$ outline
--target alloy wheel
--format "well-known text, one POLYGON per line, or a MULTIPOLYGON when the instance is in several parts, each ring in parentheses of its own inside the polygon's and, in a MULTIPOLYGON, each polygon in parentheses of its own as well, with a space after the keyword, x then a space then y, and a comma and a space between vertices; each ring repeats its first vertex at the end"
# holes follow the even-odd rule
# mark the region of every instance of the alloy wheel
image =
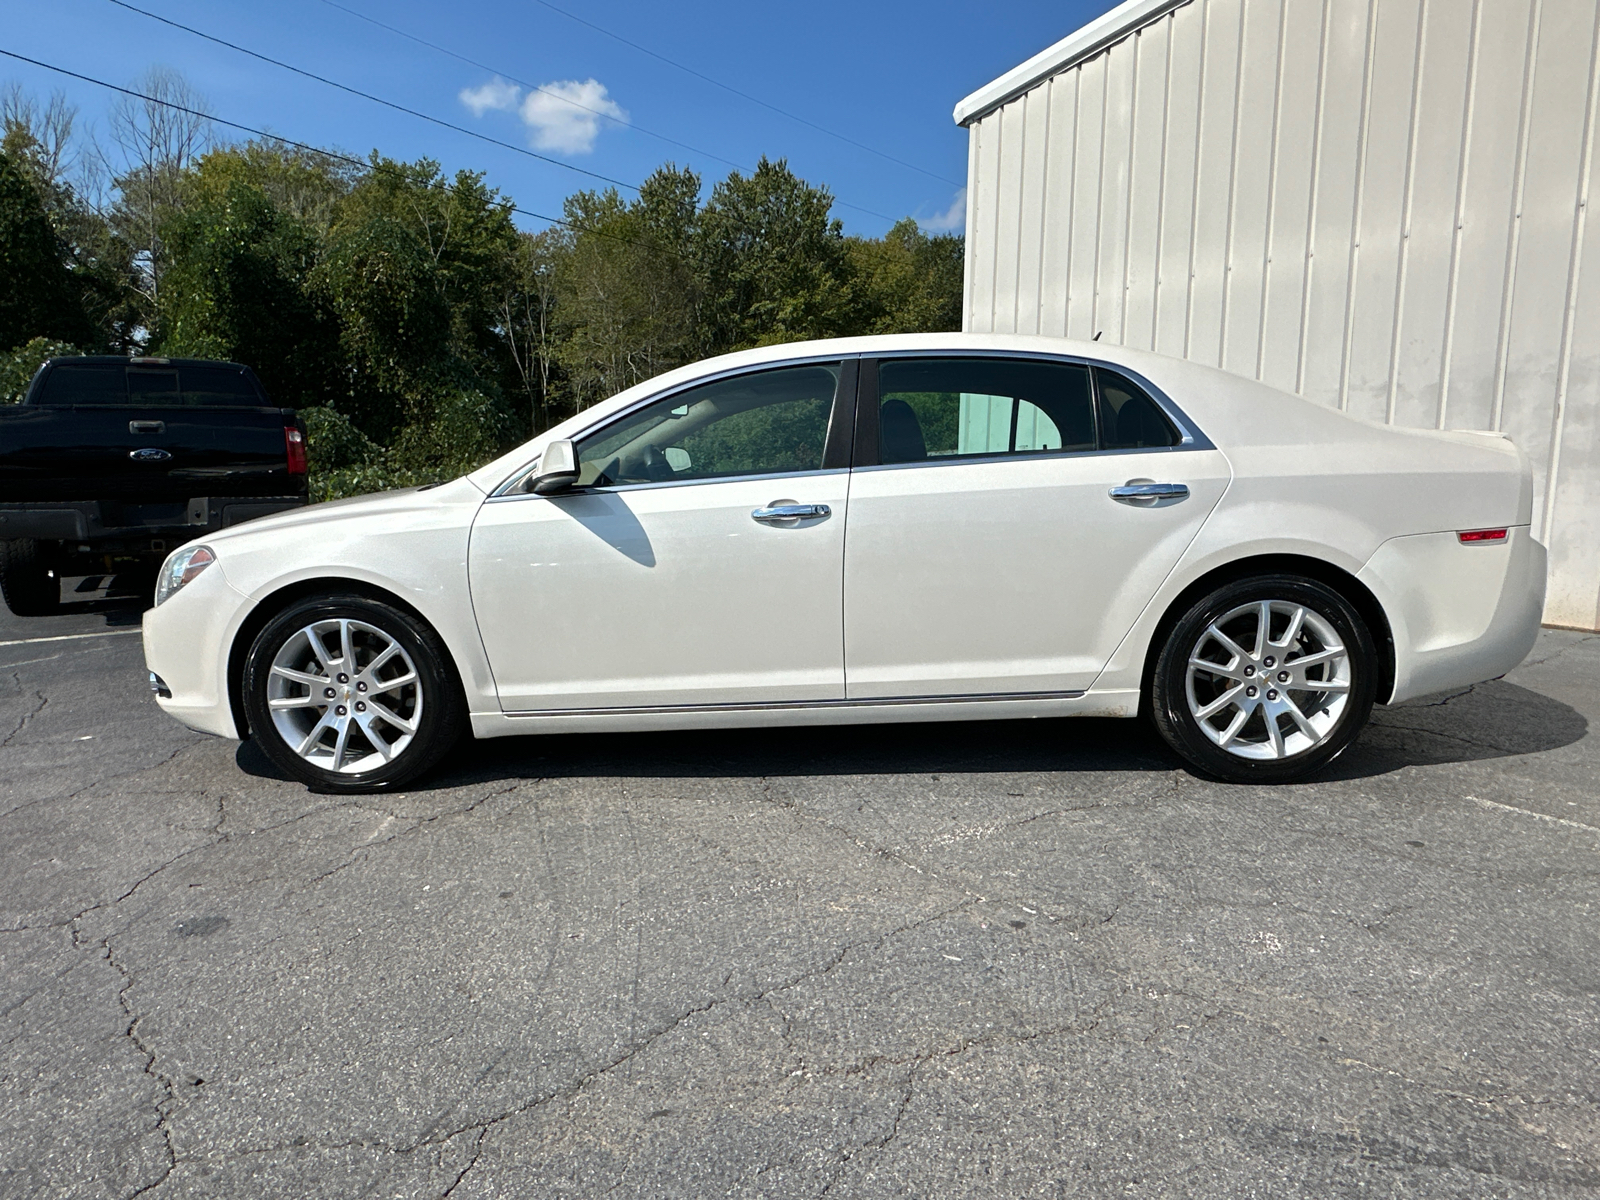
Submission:
POLYGON ((409 748, 421 727, 425 700, 421 677, 411 656, 397 640, 373 624, 341 617, 312 622, 289 634, 273 657, 267 680, 266 703, 273 723, 285 746, 310 765, 339 774, 359 774, 390 764, 409 748))
POLYGON ((1268 599, 1237 606, 1208 624, 1189 650, 1185 681, 1186 701, 1195 724, 1216 747, 1235 757, 1254 760, 1279 760, 1299 756, 1324 744, 1335 731, 1349 701, 1353 681, 1351 655, 1331 623, 1314 609, 1295 601, 1268 599))

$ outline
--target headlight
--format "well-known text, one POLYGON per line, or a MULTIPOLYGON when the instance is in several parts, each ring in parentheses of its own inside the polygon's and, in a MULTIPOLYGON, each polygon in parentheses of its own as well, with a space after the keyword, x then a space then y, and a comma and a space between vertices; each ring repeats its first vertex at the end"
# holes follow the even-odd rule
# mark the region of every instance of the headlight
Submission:
POLYGON ((213 551, 202 545, 193 545, 180 548, 169 557, 161 569, 157 583, 155 603, 160 605, 199 575, 216 560, 213 551))

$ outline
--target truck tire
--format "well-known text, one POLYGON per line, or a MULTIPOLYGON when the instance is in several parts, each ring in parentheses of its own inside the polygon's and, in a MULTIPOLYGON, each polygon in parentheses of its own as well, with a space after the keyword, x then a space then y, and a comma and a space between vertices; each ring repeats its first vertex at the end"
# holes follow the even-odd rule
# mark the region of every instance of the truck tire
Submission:
POLYGON ((39 616, 52 614, 58 610, 60 601, 60 581, 46 567, 35 538, 0 540, 0 589, 11 612, 18 616, 39 616))

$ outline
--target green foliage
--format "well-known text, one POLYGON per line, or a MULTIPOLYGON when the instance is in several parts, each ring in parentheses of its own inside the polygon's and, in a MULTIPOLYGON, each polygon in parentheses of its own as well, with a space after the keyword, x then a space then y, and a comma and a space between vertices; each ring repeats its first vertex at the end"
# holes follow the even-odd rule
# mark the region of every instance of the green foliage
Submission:
POLYGON ((853 269, 862 291, 864 325, 857 332, 870 333, 935 332, 960 329, 965 239, 950 235, 923 235, 915 221, 907 217, 896 224, 883 239, 849 238, 847 244, 853 269))
POLYGON ((81 350, 70 344, 40 337, 32 339, 16 349, 0 355, 0 403, 17 404, 23 400, 34 375, 48 358, 81 354, 81 350))
POLYGON ((382 448, 356 428, 345 414, 331 407, 319 406, 301 409, 299 415, 306 424, 308 467, 312 475, 363 466, 377 460, 382 448))
POLYGON ((749 178, 735 171, 717 186, 698 219, 697 238, 705 296, 705 349, 713 352, 854 332, 858 306, 841 222, 829 216, 833 199, 826 189, 811 187, 792 173, 783 159, 773 163, 763 157, 749 178))
MULTIPOLYGON (((310 225, 278 208, 259 187, 235 179, 220 188, 197 187, 198 198, 169 221, 163 237, 171 261, 157 307, 158 321, 154 344, 163 355, 224 359, 252 364, 275 402, 297 408, 324 402, 335 363, 337 332, 325 306, 306 288, 320 248, 310 225)), ((202 178, 210 163, 200 167, 202 178)))
POLYGON ((69 261, 69 250, 48 217, 36 181, 5 152, 0 150, 0 348, 12 348, 39 336, 82 343, 92 339, 92 330, 69 261))

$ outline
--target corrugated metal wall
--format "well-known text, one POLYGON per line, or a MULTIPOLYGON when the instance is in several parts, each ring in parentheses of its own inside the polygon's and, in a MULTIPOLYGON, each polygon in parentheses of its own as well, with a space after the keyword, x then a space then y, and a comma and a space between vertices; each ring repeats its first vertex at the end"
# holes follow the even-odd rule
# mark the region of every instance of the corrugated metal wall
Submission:
POLYGON ((1413 426, 1504 429, 1532 456, 1537 474, 1535 530, 1552 551, 1547 622, 1600 628, 1600 222, 1585 221, 1599 128, 1600 0, 1190 0, 1123 40, 971 122, 966 328, 1102 338, 1216 365, 1372 419, 1413 426))

